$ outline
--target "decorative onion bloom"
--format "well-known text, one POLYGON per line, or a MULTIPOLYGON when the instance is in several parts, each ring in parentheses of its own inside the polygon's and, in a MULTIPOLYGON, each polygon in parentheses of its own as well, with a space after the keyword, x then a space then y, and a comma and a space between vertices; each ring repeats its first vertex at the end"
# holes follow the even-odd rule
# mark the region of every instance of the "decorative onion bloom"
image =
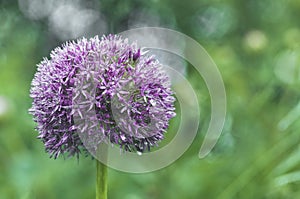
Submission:
POLYGON ((98 145, 103 142, 110 143, 117 145, 124 151, 141 152, 149 151, 151 147, 156 145, 163 139, 170 120, 175 114, 173 91, 170 88, 170 82, 161 65, 155 58, 138 48, 136 43, 130 44, 117 35, 111 35, 100 38, 95 37, 88 40, 84 38, 79 40, 67 43, 51 51, 50 60, 46 58, 38 65, 38 70, 35 74, 30 92, 33 102, 30 112, 37 124, 38 136, 43 142, 46 150, 52 157, 56 158, 61 154, 78 155, 83 150, 96 150, 98 145))

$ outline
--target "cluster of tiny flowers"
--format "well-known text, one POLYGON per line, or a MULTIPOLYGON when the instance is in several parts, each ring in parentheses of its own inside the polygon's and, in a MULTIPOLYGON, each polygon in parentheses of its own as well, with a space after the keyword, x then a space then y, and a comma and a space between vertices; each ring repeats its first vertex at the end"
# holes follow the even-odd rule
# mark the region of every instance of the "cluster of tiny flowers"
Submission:
POLYGON ((161 64, 152 56, 138 48, 136 43, 129 44, 128 40, 116 35, 108 35, 101 38, 95 37, 88 40, 84 38, 76 41, 69 42, 53 50, 49 60, 45 58, 39 65, 33 80, 30 95, 33 99, 32 107, 29 111, 37 124, 38 136, 43 142, 46 150, 52 157, 57 158, 60 154, 77 155, 82 151, 96 150, 98 144, 104 142, 119 146, 123 151, 140 152, 150 151, 151 147, 156 145, 164 138, 164 134, 168 128, 169 120, 175 116, 174 99, 170 84, 169 79, 163 70, 161 64))

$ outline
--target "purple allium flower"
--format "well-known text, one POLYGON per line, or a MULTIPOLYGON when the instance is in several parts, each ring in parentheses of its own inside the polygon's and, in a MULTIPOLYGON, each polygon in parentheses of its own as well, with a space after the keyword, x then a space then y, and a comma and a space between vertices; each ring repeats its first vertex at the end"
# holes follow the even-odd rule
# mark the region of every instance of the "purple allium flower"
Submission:
POLYGON ((142 152, 149 151, 152 146, 157 145, 159 141, 163 139, 170 119, 175 116, 174 100, 173 93, 170 88, 170 82, 161 65, 155 58, 142 51, 135 43, 129 44, 127 40, 115 35, 111 35, 100 38, 95 37, 88 40, 84 38, 77 41, 69 42, 51 52, 50 60, 45 58, 38 66, 38 70, 33 80, 30 95, 34 100, 30 112, 34 117, 34 121, 37 122, 38 137, 44 142, 46 151, 55 159, 61 154, 78 155, 83 150, 93 150, 100 142, 110 142, 114 145, 119 145, 122 150, 142 152))

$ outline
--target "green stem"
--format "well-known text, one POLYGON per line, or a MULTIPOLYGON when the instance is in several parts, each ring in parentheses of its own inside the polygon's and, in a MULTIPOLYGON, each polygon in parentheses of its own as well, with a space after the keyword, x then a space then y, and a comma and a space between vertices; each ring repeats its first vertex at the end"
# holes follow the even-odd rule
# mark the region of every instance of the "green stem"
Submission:
POLYGON ((96 159, 97 176, 96 179, 96 199, 107 199, 107 166, 96 159))

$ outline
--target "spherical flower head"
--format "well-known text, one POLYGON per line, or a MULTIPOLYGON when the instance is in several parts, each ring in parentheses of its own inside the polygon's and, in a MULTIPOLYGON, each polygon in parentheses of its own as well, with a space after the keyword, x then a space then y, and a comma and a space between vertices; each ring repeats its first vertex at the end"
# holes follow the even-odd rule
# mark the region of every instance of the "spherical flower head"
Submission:
POLYGON ((33 99, 32 108, 29 110, 37 124, 38 136, 43 142, 46 150, 52 157, 57 158, 60 154, 78 155, 82 151, 97 150, 97 146, 104 142, 119 146, 124 151, 141 152, 150 151, 151 147, 156 145, 163 139, 170 120, 175 114, 173 93, 170 87, 170 82, 160 63, 152 56, 138 48, 136 43, 131 44, 117 35, 108 35, 101 38, 95 37, 88 40, 84 38, 66 44, 53 50, 49 60, 45 58, 39 65, 33 80, 30 95, 33 99))

